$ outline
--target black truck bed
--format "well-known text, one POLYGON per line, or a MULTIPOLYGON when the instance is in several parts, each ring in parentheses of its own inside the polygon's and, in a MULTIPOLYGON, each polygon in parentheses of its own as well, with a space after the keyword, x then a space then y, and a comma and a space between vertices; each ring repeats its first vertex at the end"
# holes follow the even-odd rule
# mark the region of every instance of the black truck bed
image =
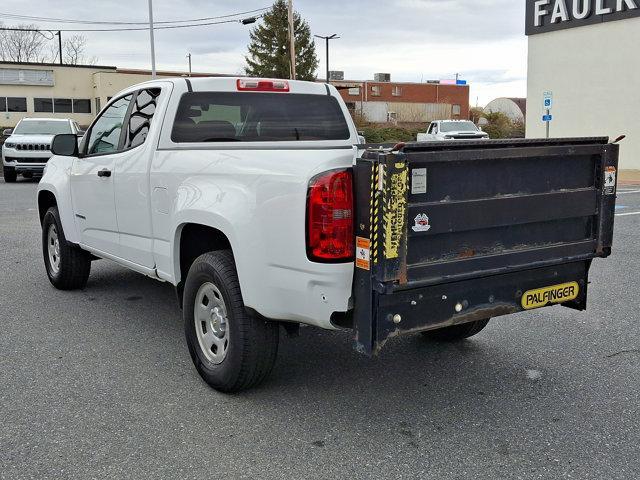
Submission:
POLYGON ((540 298, 535 307, 558 303, 578 309, 586 309, 589 266, 593 258, 609 256, 611 249, 615 203, 618 146, 609 144, 607 138, 583 138, 578 139, 433 142, 402 145, 395 149, 367 148, 354 167, 356 200, 357 266, 354 281, 354 321, 358 349, 368 354, 376 353, 390 336, 484 319, 533 308, 523 297, 539 288, 568 285, 574 294, 565 301, 551 297, 546 304, 540 298))

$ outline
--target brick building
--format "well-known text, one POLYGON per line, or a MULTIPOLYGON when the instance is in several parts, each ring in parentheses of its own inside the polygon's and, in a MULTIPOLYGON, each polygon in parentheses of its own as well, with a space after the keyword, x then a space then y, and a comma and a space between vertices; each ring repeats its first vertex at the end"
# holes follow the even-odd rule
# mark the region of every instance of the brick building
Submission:
POLYGON ((408 122, 422 123, 444 119, 465 119, 469 117, 469 85, 446 84, 438 82, 419 83, 370 81, 355 81, 333 80, 331 82, 340 92, 352 113, 368 121, 377 123, 386 122, 408 122))

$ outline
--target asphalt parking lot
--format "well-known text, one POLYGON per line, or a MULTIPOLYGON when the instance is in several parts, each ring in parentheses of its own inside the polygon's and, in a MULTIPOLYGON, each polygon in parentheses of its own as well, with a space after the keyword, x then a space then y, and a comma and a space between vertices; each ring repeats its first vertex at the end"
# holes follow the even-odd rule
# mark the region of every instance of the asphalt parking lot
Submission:
POLYGON ((263 387, 241 395, 224 396, 204 385, 192 366, 183 337, 181 317, 172 288, 105 261, 95 262, 86 291, 69 293, 55 291, 47 280, 41 260, 40 232, 35 205, 36 182, 24 181, 10 185, 0 182, 0 478, 221 478, 300 479, 304 478, 455 479, 521 478, 640 479, 640 323, 638 282, 640 278, 640 188, 625 187, 619 199, 614 256, 594 262, 589 311, 583 314, 559 307, 498 319, 473 340, 456 345, 430 344, 418 336, 392 340, 380 358, 369 360, 353 352, 349 335, 304 328, 300 339, 282 337, 278 362, 270 380, 263 387))

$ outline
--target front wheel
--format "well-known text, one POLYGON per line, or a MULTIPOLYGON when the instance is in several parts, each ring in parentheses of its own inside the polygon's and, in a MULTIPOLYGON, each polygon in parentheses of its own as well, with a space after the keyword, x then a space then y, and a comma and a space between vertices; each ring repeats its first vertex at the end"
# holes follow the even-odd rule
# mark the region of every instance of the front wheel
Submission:
POLYGON ((57 207, 51 207, 45 214, 42 225, 42 244, 44 261, 48 277, 54 287, 61 290, 70 290, 83 289, 87 283, 91 267, 91 258, 89 254, 66 240, 60 219, 57 207))
POLYGON ((248 389, 261 383, 270 373, 275 363, 279 340, 279 331, 276 323, 254 317, 247 312, 244 305, 232 253, 228 251, 218 251, 205 254, 196 259, 190 269, 185 283, 183 305, 184 326, 186 339, 192 360, 200 376, 213 388, 222 392, 231 393, 248 389))
POLYGON ((15 169, 16 168, 3 166, 3 171, 4 181, 7 183, 15 183, 17 179, 17 174, 15 170, 15 169))
POLYGON ((446 327, 445 328, 424 332, 422 334, 426 339, 442 342, 453 342, 463 340, 471 337, 481 332, 486 327, 490 320, 491 319, 486 319, 468 323, 446 327))

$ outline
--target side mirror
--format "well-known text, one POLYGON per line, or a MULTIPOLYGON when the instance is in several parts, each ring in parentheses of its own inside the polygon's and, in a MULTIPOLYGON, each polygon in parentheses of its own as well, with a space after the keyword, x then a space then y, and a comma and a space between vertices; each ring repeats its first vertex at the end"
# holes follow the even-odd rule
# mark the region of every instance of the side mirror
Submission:
POLYGON ((78 140, 76 135, 72 134, 59 134, 54 137, 51 146, 51 151, 54 155, 78 157, 78 140))
POLYGON ((3 130, 3 136, 7 136, 7 137, 12 135, 13 133, 13 129, 7 129, 3 130))

